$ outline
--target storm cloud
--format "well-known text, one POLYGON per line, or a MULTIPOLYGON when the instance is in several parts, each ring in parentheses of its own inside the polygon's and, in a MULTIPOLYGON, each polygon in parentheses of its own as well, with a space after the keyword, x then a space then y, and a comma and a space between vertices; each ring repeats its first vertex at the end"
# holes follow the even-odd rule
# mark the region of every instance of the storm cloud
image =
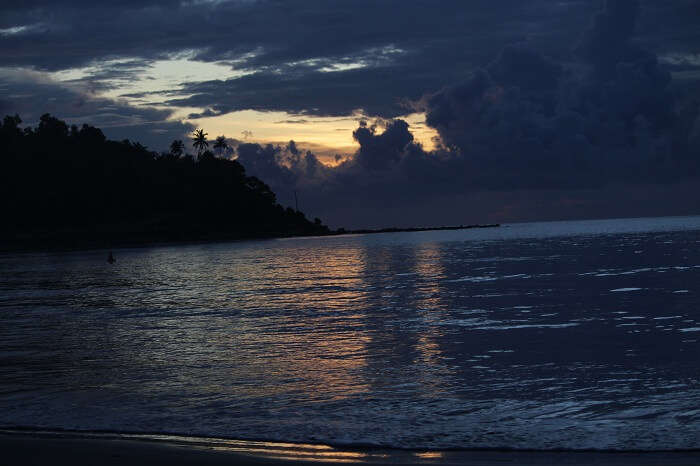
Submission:
MULTIPOLYGON (((367 114, 387 118, 405 114, 404 101, 466 78, 477 67, 484 67, 507 43, 526 42, 530 48, 563 60, 571 53, 563 44, 571 44, 577 37, 584 21, 600 2, 581 0, 567 2, 503 0, 498 2, 448 0, 441 3, 369 0, 329 2, 319 0, 191 1, 150 0, 105 2, 66 1, 6 2, 0 9, 0 47, 5 67, 27 67, 47 72, 86 66, 109 59, 151 61, 188 53, 197 61, 221 63, 231 67, 232 77, 225 79, 184 82, 167 105, 217 109, 218 114, 243 109, 274 110, 321 115, 346 115, 359 108, 367 114)), ((698 8, 693 0, 678 0, 671 3, 645 0, 640 26, 636 31, 647 48, 660 55, 696 53, 698 8)), ((614 33, 606 25, 624 28, 615 33, 631 35, 631 28, 615 18, 602 18, 593 27, 596 37, 614 33)), ((89 77, 93 80, 107 81, 105 75, 89 77)), ((598 46, 591 42, 589 51, 598 46)))
MULTIPOLYGON (((547 191, 555 197, 571 198, 561 193, 578 191, 573 200, 602 189, 649 190, 650 185, 663 185, 669 193, 694 183, 700 171, 700 121, 697 101, 682 98, 672 91, 672 74, 660 64, 656 56, 633 41, 640 6, 633 0, 609 1, 578 40, 568 61, 557 61, 522 43, 506 46, 491 63, 477 70, 463 82, 429 94, 414 104, 426 112, 426 123, 439 132, 439 149, 428 152, 415 142, 408 125, 403 120, 379 120, 374 124, 362 122, 353 135, 361 148, 352 157, 338 166, 320 171, 308 169, 316 164, 312 153, 302 159, 285 157, 285 147, 276 147, 276 157, 267 156, 268 167, 246 155, 240 160, 254 173, 268 180, 281 191, 301 190, 312 206, 332 221, 343 200, 362 206, 372 205, 375 210, 397 209, 404 204, 416 206, 428 199, 455 212, 455 199, 481 192, 547 191), (609 52, 604 56, 592 51, 600 47, 609 52)), ((691 210, 698 207, 698 193, 691 190, 683 208, 691 210)))
POLYGON ((445 146, 458 151, 477 163, 479 172, 499 174, 509 186, 526 185, 535 178, 534 186, 589 186, 617 179, 628 180, 673 181, 681 176, 698 174, 698 147, 694 146, 698 112, 697 101, 679 101, 671 90, 671 73, 659 65, 655 55, 639 47, 631 40, 640 5, 634 0, 607 1, 607 7, 595 16, 592 26, 584 34, 575 51, 581 60, 564 67, 523 46, 507 46, 497 60, 462 84, 439 91, 428 98, 426 103, 427 123, 437 129, 445 146))

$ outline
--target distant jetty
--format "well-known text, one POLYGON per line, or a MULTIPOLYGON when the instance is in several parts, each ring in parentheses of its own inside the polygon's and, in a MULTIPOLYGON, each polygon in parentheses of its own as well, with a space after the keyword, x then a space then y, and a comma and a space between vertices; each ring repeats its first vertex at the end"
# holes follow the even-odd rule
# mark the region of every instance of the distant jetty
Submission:
POLYGON ((425 227, 403 228, 392 227, 392 228, 374 229, 344 230, 344 228, 340 228, 331 233, 336 235, 343 234, 365 234, 386 233, 409 232, 438 231, 451 230, 476 229, 479 228, 497 228, 501 226, 500 224, 475 224, 473 225, 445 226, 437 227, 425 227))

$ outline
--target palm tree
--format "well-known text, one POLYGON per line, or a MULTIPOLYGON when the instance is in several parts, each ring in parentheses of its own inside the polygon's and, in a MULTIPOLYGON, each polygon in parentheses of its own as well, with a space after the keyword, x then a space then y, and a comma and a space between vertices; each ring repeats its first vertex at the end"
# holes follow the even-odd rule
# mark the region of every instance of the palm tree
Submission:
POLYGON ((210 145, 205 137, 209 134, 203 131, 203 129, 197 129, 194 133, 194 137, 192 137, 193 142, 193 146, 198 150, 198 156, 210 145))
POLYGON ((173 141, 170 146, 170 154, 171 154, 176 157, 180 157, 183 154, 184 150, 184 144, 182 140, 173 140, 173 141))
POLYGON ((225 150, 229 148, 228 144, 227 144, 225 136, 222 135, 217 137, 213 146, 219 156, 221 156, 221 153, 225 151, 225 150))

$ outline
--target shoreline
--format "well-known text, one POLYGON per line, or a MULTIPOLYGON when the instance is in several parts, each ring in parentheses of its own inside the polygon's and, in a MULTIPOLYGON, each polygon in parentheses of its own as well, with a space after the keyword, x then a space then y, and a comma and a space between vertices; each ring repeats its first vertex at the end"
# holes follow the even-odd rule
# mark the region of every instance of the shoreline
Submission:
POLYGON ((320 444, 225 439, 164 434, 135 434, 98 432, 0 429, 0 447, 7 465, 63 465, 101 464, 106 466, 127 464, 131 466, 152 465, 221 465, 225 464, 312 465, 341 463, 354 464, 418 465, 428 464, 478 466, 493 466, 507 464, 530 466, 550 465, 645 466, 659 465, 676 466, 688 466, 700 464, 700 450, 676 451, 582 451, 556 450, 415 450, 374 447, 345 447, 320 444))
POLYGON ((495 228, 501 227, 501 224, 495 223, 493 224, 477 224, 453 226, 425 227, 419 227, 403 228, 393 227, 378 229, 366 229, 350 230, 346 231, 342 229, 337 230, 323 236, 330 236, 346 234, 369 234, 388 233, 411 232, 440 231, 448 231, 474 229, 495 228))
POLYGON ((471 225, 428 227, 371 229, 351 230, 338 229, 321 234, 302 233, 298 234, 275 234, 252 236, 232 236, 212 234, 208 237, 200 237, 188 239, 178 238, 139 239, 135 238, 119 241, 103 240, 87 240, 83 238, 55 237, 46 236, 29 239, 0 239, 0 254, 17 253, 62 252, 139 248, 197 245, 228 243, 251 241, 268 241, 280 239, 306 238, 315 237, 334 237, 339 236, 390 233, 466 230, 470 229, 499 228, 501 224, 477 224, 471 225))

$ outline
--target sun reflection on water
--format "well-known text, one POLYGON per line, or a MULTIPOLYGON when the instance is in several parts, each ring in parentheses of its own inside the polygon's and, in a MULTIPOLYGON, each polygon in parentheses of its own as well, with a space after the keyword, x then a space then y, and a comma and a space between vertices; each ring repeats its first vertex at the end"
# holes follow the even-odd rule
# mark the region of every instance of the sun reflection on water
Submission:
POLYGON ((184 432, 196 435, 336 443, 396 445, 411 448, 440 449, 457 445, 530 447, 530 432, 558 447, 597 445, 601 437, 589 437, 592 426, 605 433, 605 448, 695 448, 698 433, 697 342, 692 331, 698 327, 698 280, 697 227, 689 232, 506 240, 499 242, 457 242, 445 232, 387 235, 372 235, 116 250, 117 263, 107 268, 101 251, 4 258, 2 342, 6 357, 1 379, 7 392, 0 413, 6 425, 37 425, 140 432, 184 432), (600 427, 600 419, 613 419, 617 427, 600 427), (650 259, 635 252, 643 249, 656 255, 650 259), (604 335, 593 346, 591 335, 604 335), (568 424, 573 415, 579 426, 568 424))

